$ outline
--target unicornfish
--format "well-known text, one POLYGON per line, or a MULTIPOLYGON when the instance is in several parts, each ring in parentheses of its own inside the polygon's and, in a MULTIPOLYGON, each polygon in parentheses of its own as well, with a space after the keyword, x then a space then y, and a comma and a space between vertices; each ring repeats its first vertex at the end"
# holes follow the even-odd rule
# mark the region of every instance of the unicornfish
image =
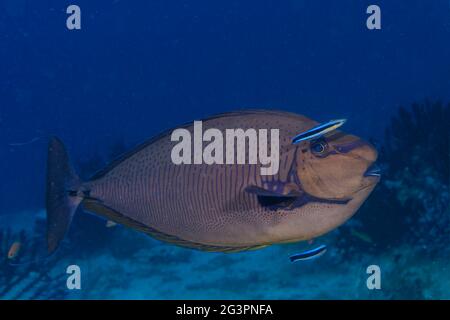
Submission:
MULTIPOLYGON (((78 207, 103 217, 108 220, 148 234, 160 240, 177 245, 206 251, 225 252, 235 252, 260 248, 274 244, 294 242, 313 239, 338 227, 354 214, 373 190, 380 178, 373 165, 377 158, 377 152, 371 144, 356 136, 338 130, 345 120, 321 123, 301 115, 281 111, 261 110, 251 110, 220 114, 202 120, 203 130, 213 128, 223 132, 229 128, 279 130, 279 170, 273 175, 263 175, 261 170, 262 164, 176 164, 171 160, 171 152, 177 142, 171 139, 172 129, 150 139, 117 159, 86 181, 81 180, 72 167, 65 147, 60 139, 55 137, 50 139, 48 148, 46 205, 47 213, 47 242, 49 254, 55 251, 67 232, 78 207)), ((179 127, 194 134, 192 122, 179 127)))

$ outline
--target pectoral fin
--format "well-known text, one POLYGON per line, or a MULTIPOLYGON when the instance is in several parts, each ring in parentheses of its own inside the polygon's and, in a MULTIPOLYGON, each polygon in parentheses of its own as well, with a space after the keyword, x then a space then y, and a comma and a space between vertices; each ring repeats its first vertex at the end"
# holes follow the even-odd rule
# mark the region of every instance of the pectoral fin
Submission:
POLYGON ((310 202, 325 203, 343 205, 347 204, 352 198, 340 199, 324 199, 315 197, 310 195, 306 193, 301 190, 290 189, 287 193, 285 189, 284 192, 275 191, 266 189, 258 186, 251 185, 245 188, 245 191, 258 197, 258 201, 261 206, 266 207, 272 210, 282 209, 291 210, 298 208, 310 202))
POLYGON ((289 193, 285 194, 278 192, 270 190, 265 189, 261 187, 255 186, 249 186, 245 188, 246 192, 257 195, 258 200, 259 204, 264 207, 266 207, 272 210, 283 209, 281 208, 287 209, 291 207, 301 195, 301 193, 297 191, 293 190, 289 191, 289 193))

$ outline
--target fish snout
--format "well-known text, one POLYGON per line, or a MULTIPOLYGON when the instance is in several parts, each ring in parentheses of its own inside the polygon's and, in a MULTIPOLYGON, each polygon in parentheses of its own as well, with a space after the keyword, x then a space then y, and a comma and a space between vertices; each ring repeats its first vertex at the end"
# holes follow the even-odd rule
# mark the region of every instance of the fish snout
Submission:
POLYGON ((381 169, 376 162, 378 157, 378 152, 374 145, 368 142, 364 141, 365 146, 363 147, 364 153, 363 158, 368 162, 368 166, 366 170, 363 175, 365 176, 363 177, 374 177, 378 179, 381 177, 381 169))

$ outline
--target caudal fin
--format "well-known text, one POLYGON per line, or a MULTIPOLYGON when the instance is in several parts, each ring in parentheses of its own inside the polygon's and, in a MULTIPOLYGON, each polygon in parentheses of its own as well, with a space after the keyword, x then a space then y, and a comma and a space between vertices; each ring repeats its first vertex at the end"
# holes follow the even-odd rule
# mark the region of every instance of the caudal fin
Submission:
POLYGON ((48 147, 47 172, 46 206, 47 216, 47 238, 48 252, 53 254, 69 229, 73 216, 78 206, 82 200, 79 190, 81 185, 81 181, 75 173, 70 164, 68 155, 62 142, 57 137, 51 137, 48 147))

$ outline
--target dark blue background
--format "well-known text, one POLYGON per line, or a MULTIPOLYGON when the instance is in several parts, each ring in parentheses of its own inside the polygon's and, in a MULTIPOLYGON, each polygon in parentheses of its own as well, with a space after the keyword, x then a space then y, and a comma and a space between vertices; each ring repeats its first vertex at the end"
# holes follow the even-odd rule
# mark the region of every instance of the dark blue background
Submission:
POLYGON ((60 136, 66 143, 75 162, 87 159, 98 150, 104 150, 114 141, 121 139, 132 145, 170 127, 215 113, 251 107, 282 109, 304 114, 319 120, 346 117, 350 119, 345 129, 367 137, 381 137, 384 125, 396 107, 427 98, 448 100, 450 75, 450 5, 446 0, 342 1, 294 0, 282 1, 250 0, 195 1, 151 0, 146 1, 104 0, 44 1, 0 0, 0 212, 44 206, 46 145, 44 140, 16 148, 8 144, 52 134, 60 136), (371 4, 380 4, 382 12, 382 31, 369 31, 366 27, 366 7, 371 4), (82 31, 66 30, 66 7, 72 3, 80 6, 82 11, 82 31))

